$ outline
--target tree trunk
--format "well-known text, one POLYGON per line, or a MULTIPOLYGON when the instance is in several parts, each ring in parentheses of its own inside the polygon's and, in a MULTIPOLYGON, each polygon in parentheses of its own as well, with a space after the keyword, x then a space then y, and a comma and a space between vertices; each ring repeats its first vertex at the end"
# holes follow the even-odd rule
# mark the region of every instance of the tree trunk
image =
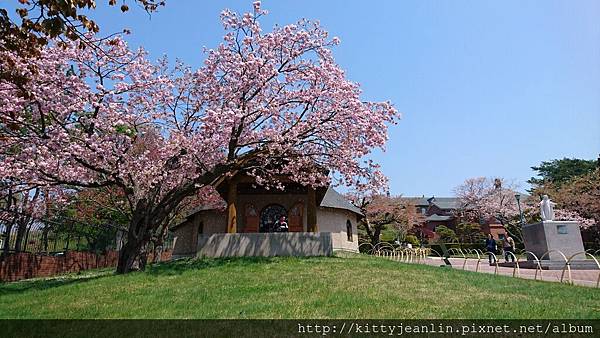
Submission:
POLYGON ((148 244, 144 245, 139 255, 138 254, 138 259, 139 265, 138 263, 139 270, 144 271, 146 267, 148 260, 148 256, 147 245, 148 244))
POLYGON ((12 228, 12 224, 9 223, 6 227, 5 232, 5 234, 3 244, 3 257, 7 257, 9 253, 10 247, 10 240, 12 228))
POLYGON ((381 226, 375 226, 375 230, 373 234, 372 241, 372 245, 374 246, 380 243, 380 236, 382 228, 381 226))
POLYGON ((147 252, 146 248, 152 237, 153 233, 166 217, 168 213, 165 206, 149 206, 145 200, 142 200, 137 203, 130 222, 126 241, 123 245, 119 253, 119 259, 116 272, 120 274, 127 273, 131 271, 137 258, 139 265, 139 269, 144 271, 147 261, 147 252))
POLYGON ((139 243, 135 240, 128 240, 122 247, 119 253, 119 258, 117 267, 116 272, 119 274, 123 274, 127 273, 131 271, 136 257, 137 257, 141 243, 139 243))
POLYGON ((220 177, 226 173, 232 171, 233 164, 218 166, 213 171, 204 175, 199 179, 173 189, 159 199, 157 197, 161 189, 157 187, 148 194, 149 198, 138 200, 132 211, 132 215, 127 234, 127 240, 123 245, 119 253, 119 259, 116 272, 120 275, 131 271, 136 258, 142 258, 140 267, 144 269, 147 258, 147 252, 140 256, 142 250, 150 241, 154 232, 163 224, 170 214, 181 202, 184 198, 192 195, 199 190, 200 187, 212 184, 220 177))
POLYGON ((23 243, 25 235, 27 229, 28 221, 27 222, 21 219, 17 224, 17 232, 15 242, 15 252, 21 252, 23 248, 23 243))
POLYGON ((367 216, 364 219, 364 223, 367 235, 368 236, 370 241, 373 246, 377 244, 375 241, 375 236, 372 229, 371 224, 367 216))
POLYGON ((150 224, 147 210, 145 210, 146 203, 141 201, 134 212, 129 227, 127 235, 127 240, 123 245, 119 253, 119 259, 116 272, 119 274, 124 274, 131 271, 135 261, 139 256, 143 247, 145 246, 148 241, 149 237, 147 234, 150 228, 150 224))

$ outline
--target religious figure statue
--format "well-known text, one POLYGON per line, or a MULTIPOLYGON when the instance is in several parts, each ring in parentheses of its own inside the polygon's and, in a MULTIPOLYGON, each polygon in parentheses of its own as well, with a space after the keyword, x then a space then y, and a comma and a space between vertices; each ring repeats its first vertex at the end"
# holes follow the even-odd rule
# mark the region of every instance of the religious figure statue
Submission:
POLYGON ((553 207, 557 204, 553 202, 549 199, 548 195, 543 195, 542 200, 540 204, 541 217, 543 221, 552 221, 554 218, 554 212, 553 207))

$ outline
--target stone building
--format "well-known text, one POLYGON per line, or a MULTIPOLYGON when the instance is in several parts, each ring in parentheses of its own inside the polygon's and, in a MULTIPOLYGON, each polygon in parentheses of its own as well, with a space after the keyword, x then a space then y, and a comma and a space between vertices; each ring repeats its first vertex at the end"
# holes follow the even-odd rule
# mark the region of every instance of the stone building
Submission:
POLYGON ((218 208, 200 207, 190 213, 183 222, 171 228, 175 238, 173 256, 177 257, 201 255, 210 256, 247 256, 312 255, 331 254, 331 251, 340 249, 358 251, 357 223, 362 215, 359 209, 348 201, 331 187, 313 188, 301 185, 282 178, 285 190, 269 189, 256 185, 250 176, 233 177, 232 179, 217 186, 217 190, 227 204, 226 208, 218 208), (276 225, 282 215, 285 219, 289 230, 284 233, 274 233, 279 230, 276 225))

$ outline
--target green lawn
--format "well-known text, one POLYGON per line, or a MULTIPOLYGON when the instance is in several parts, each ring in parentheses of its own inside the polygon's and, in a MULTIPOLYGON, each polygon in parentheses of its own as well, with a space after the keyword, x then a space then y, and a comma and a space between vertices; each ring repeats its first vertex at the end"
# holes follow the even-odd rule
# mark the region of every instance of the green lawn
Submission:
POLYGON ((404 264, 374 257, 356 256, 351 258, 332 257, 304 258, 264 258, 185 260, 154 266, 147 271, 122 275, 113 275, 111 270, 97 270, 77 275, 0 284, 0 318, 361 318, 426 318, 431 319, 456 318, 600 318, 600 290, 596 289, 520 279, 414 264, 404 264))

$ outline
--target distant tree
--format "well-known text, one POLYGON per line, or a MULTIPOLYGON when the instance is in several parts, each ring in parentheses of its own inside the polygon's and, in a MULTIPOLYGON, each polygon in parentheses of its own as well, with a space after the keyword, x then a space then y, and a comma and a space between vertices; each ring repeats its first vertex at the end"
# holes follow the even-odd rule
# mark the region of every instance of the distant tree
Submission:
POLYGON ((582 175, 574 177, 560 184, 548 182, 542 185, 535 187, 534 192, 537 196, 545 194, 551 197, 551 198, 563 212, 569 212, 574 213, 584 219, 578 219, 578 221, 587 223, 591 220, 596 224, 600 224, 600 167, 594 170, 582 175))
POLYGON ((413 233, 415 228, 419 227, 425 223, 426 217, 421 213, 417 209, 414 201, 409 199, 401 198, 397 198, 398 202, 401 208, 399 213, 397 222, 395 226, 398 232, 398 239, 401 241, 408 241, 409 233, 413 233))
MULTIPOLYGON (((470 178, 454 189, 455 194, 461 201, 461 207, 460 211, 466 219, 474 223, 478 223, 492 219, 503 220, 509 220, 520 215, 517 202, 515 196, 517 192, 515 185, 508 182, 501 178, 476 177, 470 178)), ((525 209, 530 205, 524 205, 525 209)))
POLYGON ((401 207, 395 198, 391 198, 385 195, 375 194, 358 196, 354 194, 347 195, 353 202, 360 209, 364 216, 358 226, 360 230, 364 230, 367 237, 367 241, 374 245, 380 242, 382 231, 397 223, 400 218, 401 211, 401 207))
POLYGON ((466 243, 473 243, 481 241, 485 237, 481 230, 481 225, 477 223, 459 223, 456 228, 456 233, 459 242, 466 243))
POLYGON ((594 170, 598 167, 598 162, 595 160, 591 160, 563 158, 550 161, 544 161, 538 166, 530 167, 535 171, 539 177, 531 177, 528 181, 534 188, 540 186, 550 183, 559 186, 572 178, 586 174, 594 170))
POLYGON ((131 215, 124 194, 114 187, 105 187, 97 189, 85 188, 78 191, 74 190, 65 199, 49 205, 50 209, 43 221, 50 226, 49 231, 67 237, 84 238, 86 245, 79 250, 102 251, 116 244, 117 233, 120 231, 125 232, 131 215))
POLYGON ((381 241, 381 235, 384 230, 389 230, 394 232, 394 238, 403 241, 413 228, 421 224, 424 218, 417 210, 413 202, 398 196, 391 196, 379 194, 362 195, 358 194, 348 194, 347 197, 358 207, 359 207, 365 216, 359 224, 359 230, 363 230, 368 242, 375 245, 381 241))
POLYGON ((438 242, 443 243, 450 243, 455 242, 459 239, 458 238, 455 232, 455 231, 443 225, 440 225, 436 227, 435 232, 437 234, 438 238, 438 242))
MULTIPOLYGON (((499 221, 516 241, 522 242, 522 238, 520 226, 520 215, 517 202, 515 197, 516 191, 516 187, 512 184, 506 183, 502 178, 493 178, 478 177, 466 179, 464 183, 455 188, 455 195, 461 199, 463 207, 462 212, 465 220, 472 223, 491 222, 499 221)), ((525 215, 529 215, 533 208, 533 204, 522 203, 521 207, 525 215)))
POLYGON ((556 216, 577 221, 581 224, 583 229, 591 233, 593 237, 600 239, 600 233, 598 227, 600 223, 600 158, 596 161, 591 160, 571 159, 566 158, 561 160, 555 160, 548 162, 542 162, 541 166, 532 168, 540 172, 541 179, 533 179, 529 181, 532 185, 531 193, 536 196, 548 195, 557 205, 556 216))

